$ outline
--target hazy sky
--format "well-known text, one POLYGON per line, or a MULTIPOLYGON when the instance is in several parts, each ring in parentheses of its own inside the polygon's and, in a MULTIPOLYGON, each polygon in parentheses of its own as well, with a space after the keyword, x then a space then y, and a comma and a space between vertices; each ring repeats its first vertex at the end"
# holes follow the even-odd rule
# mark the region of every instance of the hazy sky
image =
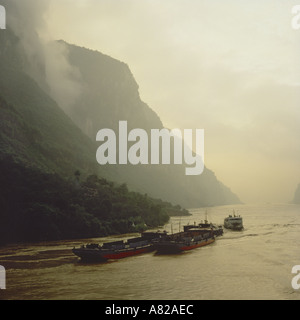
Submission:
POLYGON ((50 32, 51 37, 97 50, 127 63, 140 87, 141 99, 160 115, 165 126, 172 128, 204 128, 206 133, 205 144, 206 165, 245 202, 286 202, 292 199, 297 185, 300 181, 300 60, 300 32, 291 28, 291 9, 298 1, 280 0, 57 0, 50 0, 50 5, 43 18, 47 23, 45 33, 50 32))

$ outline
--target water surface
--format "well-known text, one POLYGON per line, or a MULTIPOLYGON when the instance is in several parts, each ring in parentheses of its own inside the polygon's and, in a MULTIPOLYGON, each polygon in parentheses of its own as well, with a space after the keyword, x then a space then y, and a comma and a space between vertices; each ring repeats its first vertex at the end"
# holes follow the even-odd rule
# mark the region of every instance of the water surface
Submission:
MULTIPOLYGON (((300 300, 300 290, 294 290, 290 284, 294 275, 291 272, 293 265, 300 265, 300 205, 277 205, 268 204, 264 205, 245 205, 208 208, 208 219, 221 225, 225 217, 234 210, 243 217, 245 229, 240 232, 225 230, 224 235, 211 245, 178 255, 159 256, 151 253, 105 263, 83 264, 72 254, 71 249, 89 241, 99 243, 114 240, 118 237, 111 237, 88 240, 65 241, 22 245, 11 245, 0 248, 0 264, 6 268, 7 276, 7 290, 0 290, 0 299, 15 300, 23 299, 32 300, 54 299, 65 300, 124 300, 191 300, 214 299, 283 299, 300 300)), ((174 217, 164 229, 175 232, 186 224, 198 223, 204 219, 205 209, 192 209, 192 217, 174 217)), ((117 238, 133 237, 137 235, 122 235, 117 238)))

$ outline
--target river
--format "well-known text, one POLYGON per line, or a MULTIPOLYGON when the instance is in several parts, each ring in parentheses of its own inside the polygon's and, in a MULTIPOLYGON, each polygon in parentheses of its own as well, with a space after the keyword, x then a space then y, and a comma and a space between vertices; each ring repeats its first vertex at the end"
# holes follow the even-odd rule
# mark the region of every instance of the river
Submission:
MULTIPOLYGON (((300 300, 300 290, 293 289, 291 282, 294 276, 291 271, 294 265, 300 265, 300 206, 288 204, 267 204, 259 205, 221 206, 207 209, 209 220, 222 225, 225 217, 232 213, 232 208, 243 217, 245 230, 239 232, 224 230, 224 235, 213 244, 178 255, 163 256, 152 253, 104 263, 83 264, 72 254, 71 249, 84 243, 113 241, 117 238, 128 238, 136 235, 125 235, 97 239, 64 241, 0 247, 0 264, 6 268, 6 290, 0 290, 0 299, 7 300, 220 300, 250 299, 255 300, 300 300)), ((192 224, 204 219, 205 209, 191 209, 192 216, 184 217, 175 217, 163 228, 169 231, 177 232, 179 228, 186 224, 192 224)))

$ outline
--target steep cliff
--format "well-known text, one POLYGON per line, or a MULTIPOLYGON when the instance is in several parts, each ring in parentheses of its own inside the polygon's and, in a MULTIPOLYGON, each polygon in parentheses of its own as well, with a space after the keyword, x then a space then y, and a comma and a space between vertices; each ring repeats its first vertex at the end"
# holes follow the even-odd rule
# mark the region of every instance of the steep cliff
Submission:
POLYGON ((34 167, 49 173, 58 173, 64 177, 70 177, 78 169, 86 173, 96 172, 101 170, 94 160, 95 143, 82 132, 61 109, 54 100, 50 98, 30 76, 23 71, 25 60, 18 40, 11 31, 9 30, 0 34, 0 95, 1 129, 0 158, 10 157, 15 161, 29 167, 34 167))
MULTIPOLYGON (((160 129, 164 127, 158 115, 145 103, 140 99, 139 88, 128 66, 124 63, 98 52, 61 42, 67 49, 71 65, 78 70, 81 76, 82 93, 79 99, 70 107, 65 110, 73 120, 93 141, 98 131, 103 128, 110 128, 116 131, 120 120, 127 120, 129 129, 141 128, 149 132, 152 129, 160 129)), ((212 171, 206 168, 202 176, 186 176, 184 166, 167 165, 128 166, 116 166, 110 169, 115 170, 119 173, 114 177, 118 182, 126 181, 131 188, 148 194, 152 196, 178 203, 186 207, 195 207, 240 203, 240 199, 217 179, 212 171)))
POLYGON ((186 215, 187 212, 168 203, 154 199, 139 193, 130 192, 125 184, 119 185, 102 178, 104 174, 108 175, 106 168, 98 166, 95 160, 96 144, 76 126, 57 104, 40 86, 35 80, 24 71, 26 59, 18 38, 8 29, 6 33, 0 33, 0 187, 1 191, 0 198, 1 209, 0 214, 0 244, 9 242, 42 241, 76 238, 98 237, 110 234, 135 232, 143 230, 146 226, 155 227, 168 222, 168 211, 186 215))
MULTIPOLYGON (((120 120, 127 120, 129 128, 142 128, 146 130, 163 128, 163 124, 156 113, 140 99, 138 86, 128 66, 122 62, 95 51, 60 42, 68 54, 66 58, 79 75, 76 80, 79 90, 74 103, 60 106, 54 100, 55 96, 47 84, 46 69, 42 61, 37 61, 38 77, 34 78, 28 69, 28 64, 20 42, 8 29, 6 33, 1 33, 0 63, 0 95, 6 107, 1 109, 1 158, 12 156, 14 160, 27 166, 38 168, 44 172, 56 173, 65 178, 73 178, 74 171, 79 170, 83 176, 95 173, 107 179, 121 184, 126 183, 131 190, 139 192, 186 207, 196 207, 240 203, 238 197, 219 181, 211 170, 206 168, 202 176, 185 176, 185 165, 134 165, 99 166, 96 161, 97 146, 95 139, 97 131, 103 128, 110 128, 116 130, 120 120)), ((58 82, 63 92, 67 82, 58 82)))

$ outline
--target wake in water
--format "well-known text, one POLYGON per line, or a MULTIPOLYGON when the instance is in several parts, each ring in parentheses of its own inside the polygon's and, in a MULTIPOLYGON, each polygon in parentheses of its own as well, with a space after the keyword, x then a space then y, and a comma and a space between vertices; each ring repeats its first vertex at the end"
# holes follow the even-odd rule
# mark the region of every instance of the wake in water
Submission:
MULTIPOLYGON (((7 268, 7 289, 4 293, 4 299, 108 299, 115 300, 128 299, 132 300, 149 299, 157 300, 240 299, 291 299, 300 300, 300 290, 294 290, 291 285, 293 275, 291 271, 294 265, 300 265, 300 210, 300 206, 239 206, 239 212, 244 219, 244 231, 224 230, 224 237, 218 237, 213 245, 197 249, 187 254, 175 256, 157 256, 151 253, 111 263, 97 264, 80 264, 72 252, 72 248, 79 245, 82 241, 65 241, 53 243, 18 246, 10 246, 0 249, 0 263, 7 268)), ((185 226, 189 220, 200 222, 203 218, 204 209, 199 209, 190 217, 173 218, 164 229, 171 230, 171 224, 185 226)), ((228 212, 228 207, 211 208, 212 223, 221 224, 228 212)), ((112 237, 91 240, 98 243, 116 240, 127 236, 112 237)))

